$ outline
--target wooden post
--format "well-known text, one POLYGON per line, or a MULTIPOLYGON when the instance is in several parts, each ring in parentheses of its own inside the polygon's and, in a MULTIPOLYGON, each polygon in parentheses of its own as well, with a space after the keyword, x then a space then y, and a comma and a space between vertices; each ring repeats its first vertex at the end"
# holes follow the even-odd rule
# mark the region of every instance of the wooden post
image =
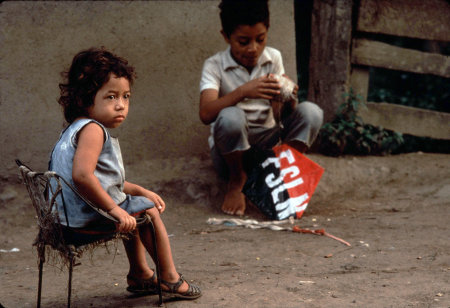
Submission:
POLYGON ((353 66, 351 72, 350 81, 350 85, 353 89, 354 93, 361 96, 364 102, 368 101, 367 100, 368 93, 369 87, 369 68, 364 66, 353 66))
POLYGON ((343 101, 343 94, 349 92, 350 68, 350 57, 352 22, 352 0, 327 1, 325 0, 314 0, 312 16, 311 31, 311 49, 309 71, 308 100, 317 103, 324 111, 324 119, 326 122, 333 119, 337 108, 343 101))

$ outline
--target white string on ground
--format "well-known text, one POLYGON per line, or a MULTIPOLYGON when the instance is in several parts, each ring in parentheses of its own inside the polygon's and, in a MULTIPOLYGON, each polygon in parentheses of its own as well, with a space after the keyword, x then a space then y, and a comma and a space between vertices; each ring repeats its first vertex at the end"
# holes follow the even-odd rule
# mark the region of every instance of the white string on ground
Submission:
POLYGON ((291 216, 289 219, 277 221, 259 221, 252 219, 226 218, 209 218, 207 221, 208 224, 215 225, 244 226, 242 227, 253 229, 268 229, 276 231, 288 231, 302 233, 308 233, 318 235, 323 235, 338 241, 348 246, 351 246, 351 244, 342 239, 332 235, 328 233, 323 229, 312 230, 310 229, 303 229, 297 226, 293 226, 294 220, 291 216), (289 222, 292 227, 285 227, 279 226, 282 224, 289 222))
POLYGON ((277 221, 259 221, 252 219, 225 218, 209 218, 207 221, 208 224, 213 225, 221 225, 242 226, 246 228, 255 229, 268 229, 276 231, 292 231, 292 228, 288 228, 280 226, 280 225, 290 221, 289 219, 277 221))

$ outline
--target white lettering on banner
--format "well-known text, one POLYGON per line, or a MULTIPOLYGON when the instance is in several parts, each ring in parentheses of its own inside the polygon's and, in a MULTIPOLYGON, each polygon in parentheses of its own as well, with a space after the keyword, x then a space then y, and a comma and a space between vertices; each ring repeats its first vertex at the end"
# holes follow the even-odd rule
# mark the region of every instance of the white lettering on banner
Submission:
POLYGON ((277 212, 279 219, 285 219, 299 211, 303 211, 308 204, 304 202, 309 199, 308 193, 305 193, 297 197, 292 197, 289 199, 280 201, 279 194, 287 189, 293 188, 304 183, 302 177, 296 177, 300 175, 300 169, 295 165, 291 165, 295 162, 295 158, 290 150, 287 150, 280 153, 278 158, 274 157, 267 158, 262 164, 262 167, 265 168, 273 163, 276 168, 281 168, 280 160, 285 158, 290 166, 287 167, 280 170, 280 175, 277 177, 272 173, 266 176, 265 181, 269 188, 272 188, 271 196, 277 212), (291 182, 283 183, 284 178, 288 175, 291 182))
POLYGON ((274 204, 278 203, 279 199, 279 194, 285 190, 288 189, 301 185, 303 183, 303 179, 301 177, 291 182, 279 185, 278 187, 273 190, 272 191, 272 197, 274 204))
POLYGON ((288 150, 280 153, 279 157, 270 157, 265 160, 262 164, 263 168, 267 167, 270 163, 274 163, 275 165, 275 167, 279 168, 280 166, 280 160, 284 158, 287 159, 289 164, 291 164, 295 162, 295 159, 291 151, 289 150, 288 150))
POLYGON ((271 188, 275 187, 275 186, 280 184, 283 180, 285 176, 289 174, 290 178, 291 179, 295 178, 299 173, 300 175, 300 171, 297 166, 292 166, 281 170, 280 175, 279 177, 274 180, 275 176, 273 173, 269 174, 266 178, 265 180, 267 185, 271 188))
POLYGON ((295 215, 296 212, 299 212, 305 210, 307 203, 303 203, 308 199, 308 193, 304 193, 304 194, 298 197, 294 197, 276 205, 276 209, 278 214, 279 219, 285 219, 292 215, 295 215))
MULTIPOLYGON (((304 203, 296 207, 296 212, 301 212, 305 210, 308 204, 309 203, 304 203)), ((309 197, 307 193, 306 194, 306 200, 309 197)))
POLYGON ((265 181, 269 188, 272 188, 278 185, 282 182, 283 178, 281 175, 277 178, 274 181, 275 175, 272 173, 270 173, 270 174, 266 176, 265 181))
POLYGON ((262 164, 262 167, 265 168, 271 163, 273 163, 277 169, 278 168, 280 167, 280 163, 279 158, 275 157, 271 157, 267 158, 262 164))
POLYGON ((291 151, 289 150, 285 151, 284 151, 280 153, 280 161, 282 158, 286 158, 288 160, 289 164, 291 164, 295 162, 295 159, 291 151))

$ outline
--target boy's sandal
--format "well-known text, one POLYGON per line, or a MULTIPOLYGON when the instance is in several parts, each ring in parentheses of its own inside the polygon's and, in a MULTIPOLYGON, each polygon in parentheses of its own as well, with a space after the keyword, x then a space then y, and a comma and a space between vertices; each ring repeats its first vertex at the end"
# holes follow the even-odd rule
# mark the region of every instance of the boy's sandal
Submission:
POLYGON ((161 278, 161 283, 169 288, 169 290, 164 290, 163 288, 162 292, 163 296, 174 299, 195 299, 201 296, 202 294, 200 289, 197 285, 186 282, 188 285, 188 289, 187 291, 183 293, 179 293, 178 290, 182 284, 186 281, 180 273, 180 277, 177 282, 173 283, 168 282, 162 279, 161 278))
POLYGON ((128 291, 136 294, 143 295, 158 294, 158 293, 156 273, 155 271, 151 278, 147 279, 142 279, 127 275, 127 279, 132 281, 136 284, 133 285, 129 285, 126 289, 128 291))

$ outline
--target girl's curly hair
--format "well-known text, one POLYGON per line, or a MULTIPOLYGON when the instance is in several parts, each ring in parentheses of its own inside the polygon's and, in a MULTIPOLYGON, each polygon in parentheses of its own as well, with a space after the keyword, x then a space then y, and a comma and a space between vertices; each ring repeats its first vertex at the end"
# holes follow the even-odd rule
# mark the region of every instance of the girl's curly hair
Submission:
POLYGON ((136 77, 134 67, 128 65, 128 61, 120 57, 113 54, 103 48, 91 48, 80 52, 74 57, 69 71, 61 73, 66 83, 59 83, 60 93, 60 97, 57 102, 63 107, 65 120, 71 124, 75 119, 81 116, 88 116, 87 112, 87 108, 93 104, 96 93, 109 79, 112 73, 118 77, 123 77, 127 79, 131 85, 136 77))

